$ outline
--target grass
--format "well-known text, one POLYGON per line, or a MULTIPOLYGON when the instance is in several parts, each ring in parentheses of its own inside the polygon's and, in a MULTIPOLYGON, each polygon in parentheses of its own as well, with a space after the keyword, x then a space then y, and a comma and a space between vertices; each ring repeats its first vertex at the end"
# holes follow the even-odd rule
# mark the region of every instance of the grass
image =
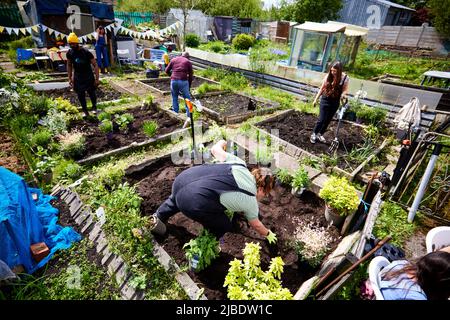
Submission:
POLYGON ((370 79, 387 74, 399 76, 402 81, 414 84, 420 84, 422 80, 422 74, 427 71, 431 70, 442 71, 447 71, 449 66, 448 60, 441 60, 430 58, 409 57, 395 53, 386 51, 380 51, 378 55, 375 52, 367 50, 367 45, 363 43, 360 47, 359 50, 354 67, 348 70, 347 73, 352 77, 369 80, 370 79))
POLYGON ((60 251, 47 265, 46 269, 39 271, 34 275, 22 274, 19 281, 10 286, 5 290, 6 294, 0 295, 0 299, 27 300, 115 300, 120 299, 117 286, 109 277, 104 269, 88 258, 88 251, 93 250, 94 246, 89 240, 85 239, 80 242, 74 244, 68 251, 60 251))

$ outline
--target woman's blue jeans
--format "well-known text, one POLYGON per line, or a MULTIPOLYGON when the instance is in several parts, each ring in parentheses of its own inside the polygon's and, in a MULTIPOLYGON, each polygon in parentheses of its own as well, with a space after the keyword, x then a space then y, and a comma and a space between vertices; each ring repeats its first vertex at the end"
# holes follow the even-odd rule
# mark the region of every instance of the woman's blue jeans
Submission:
MULTIPOLYGON (((172 110, 177 113, 179 112, 179 102, 178 97, 180 92, 184 99, 185 98, 191 99, 190 93, 189 90, 189 82, 186 80, 171 80, 171 84, 172 106, 172 110)), ((189 118, 189 110, 187 106, 186 107, 186 114, 189 118)))
POLYGON ((108 51, 106 45, 98 45, 96 46, 95 46, 97 62, 100 69, 109 67, 109 62, 108 51))

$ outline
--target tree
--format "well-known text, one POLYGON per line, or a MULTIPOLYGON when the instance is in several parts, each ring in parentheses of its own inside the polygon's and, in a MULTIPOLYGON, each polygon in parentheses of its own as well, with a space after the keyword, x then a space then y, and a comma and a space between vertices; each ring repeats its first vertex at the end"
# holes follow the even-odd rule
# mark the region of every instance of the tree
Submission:
POLYGON ((228 16, 232 16, 244 18, 260 18, 264 15, 263 6, 263 2, 260 0, 248 0, 244 1, 240 0, 200 0, 197 8, 201 10, 206 14, 213 16, 218 16, 223 15, 228 16))
POLYGON ((432 21, 434 26, 438 32, 445 36, 450 37, 450 5, 448 5, 448 1, 436 0, 429 0, 428 5, 434 17, 432 21))
POLYGON ((168 11, 173 5, 173 0, 136 0, 130 1, 120 0, 116 6, 115 10, 127 12, 148 12, 148 11, 156 13, 164 13, 168 11))
POLYGON ((334 20, 338 18, 340 9, 343 7, 342 0, 297 0, 294 4, 293 16, 294 20, 300 23, 307 21, 320 22, 324 22, 327 20, 334 20))
POLYGON ((189 14, 189 12, 199 5, 200 1, 201 0, 174 0, 174 3, 175 7, 179 8, 182 10, 183 16, 183 51, 185 51, 186 47, 186 33, 187 21, 189 14))

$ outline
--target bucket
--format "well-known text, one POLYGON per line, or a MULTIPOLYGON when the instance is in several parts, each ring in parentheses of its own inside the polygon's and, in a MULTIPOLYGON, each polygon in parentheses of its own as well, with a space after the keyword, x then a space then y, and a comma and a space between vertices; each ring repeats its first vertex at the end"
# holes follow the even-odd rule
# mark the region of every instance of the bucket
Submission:
POLYGON ((335 210, 327 205, 326 204, 325 211, 325 217, 327 222, 330 223, 339 228, 343 223, 345 220, 345 216, 342 216, 336 213, 335 210))

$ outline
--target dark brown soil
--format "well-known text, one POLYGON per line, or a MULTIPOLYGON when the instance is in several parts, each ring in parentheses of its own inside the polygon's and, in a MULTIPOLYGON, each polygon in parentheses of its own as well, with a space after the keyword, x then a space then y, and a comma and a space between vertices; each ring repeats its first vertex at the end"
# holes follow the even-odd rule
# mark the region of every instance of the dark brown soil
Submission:
POLYGON ((231 93, 224 94, 204 97, 199 99, 204 107, 215 111, 224 116, 241 114, 253 111, 257 109, 273 107, 271 104, 267 103, 258 102, 245 96, 231 93))
POLYGON ((117 128, 114 129, 112 139, 109 140, 105 134, 99 129, 99 123, 95 122, 90 122, 79 120, 71 123, 71 131, 77 130, 83 132, 86 136, 86 149, 83 157, 85 157, 115 149, 126 146, 134 142, 140 142, 150 139, 147 135, 144 134, 142 127, 144 122, 148 120, 155 120, 158 124, 158 129, 155 136, 166 134, 183 127, 181 121, 173 117, 169 116, 169 114, 156 108, 153 104, 152 106, 145 106, 125 111, 123 112, 131 113, 135 119, 132 124, 127 133, 121 131, 117 128))
MULTIPOLYGON (((69 88, 52 90, 42 92, 42 94, 52 99, 60 97, 68 100, 74 105, 81 108, 77 95, 73 90, 69 88)), ((122 98, 122 93, 115 90, 108 86, 100 85, 96 91, 97 99, 97 103, 102 102, 116 100, 122 98)), ((88 94, 86 92, 87 101, 90 101, 88 94)))
MULTIPOLYGON (((264 225, 276 233, 278 238, 277 245, 271 248, 248 224, 244 217, 239 214, 235 215, 233 232, 224 235, 220 256, 208 268, 198 273, 188 271, 190 276, 204 291, 208 299, 226 299, 226 290, 223 286, 224 280, 229 268, 229 262, 235 258, 243 259, 242 251, 248 242, 257 242, 262 246, 261 255, 262 266, 265 271, 268 266, 272 257, 281 256, 286 265, 282 277, 282 284, 295 294, 301 284, 315 273, 318 269, 299 267, 298 257, 291 245, 294 231, 299 221, 308 221, 312 219, 322 226, 326 226, 323 201, 311 192, 307 192, 300 198, 291 195, 290 191, 280 186, 277 195, 272 202, 260 203, 260 218, 264 225)), ((142 210, 143 214, 148 215, 153 214, 156 210, 171 193, 171 186, 176 176, 189 166, 179 166, 173 164, 170 159, 158 160, 146 170, 147 176, 138 183, 138 192, 143 197, 142 210)), ((167 226, 168 231, 164 237, 156 237, 156 239, 179 265, 188 265, 182 246, 191 239, 198 235, 203 226, 179 213, 169 219, 167 226)), ((331 227, 330 232, 336 240, 332 245, 332 251, 336 247, 339 241, 339 232, 335 227, 331 227)))
MULTIPOLYGON (((15 145, 14 141, 10 136, 5 133, 0 133, 0 166, 5 167, 5 168, 22 176, 27 172, 27 167, 21 157, 20 152, 15 149, 15 145)), ((2 127, 0 130, 4 130, 2 127)))
MULTIPOLYGON (((333 120, 330 124, 327 131, 324 135, 327 142, 323 143, 317 142, 314 144, 310 142, 310 137, 318 118, 317 116, 303 113, 295 111, 281 120, 274 120, 259 126, 269 132, 273 129, 279 130, 279 137, 283 140, 288 142, 319 157, 324 154, 330 155, 328 150, 335 136, 337 121, 333 120)), ((339 147, 337 151, 338 159, 338 167, 344 169, 348 168, 348 164, 345 162, 344 158, 354 147, 362 145, 364 141, 364 128, 344 122, 342 122, 340 127, 338 136, 339 140, 339 147)), ((354 167, 361 163, 349 163, 354 167)))
MULTIPOLYGON (((163 81, 149 82, 144 82, 147 84, 153 87, 158 89, 158 90, 170 92, 171 91, 170 84, 170 79, 168 78, 163 81)), ((207 82, 213 84, 214 82, 203 79, 196 77, 194 77, 191 87, 191 89, 199 87, 202 84, 207 82)))

